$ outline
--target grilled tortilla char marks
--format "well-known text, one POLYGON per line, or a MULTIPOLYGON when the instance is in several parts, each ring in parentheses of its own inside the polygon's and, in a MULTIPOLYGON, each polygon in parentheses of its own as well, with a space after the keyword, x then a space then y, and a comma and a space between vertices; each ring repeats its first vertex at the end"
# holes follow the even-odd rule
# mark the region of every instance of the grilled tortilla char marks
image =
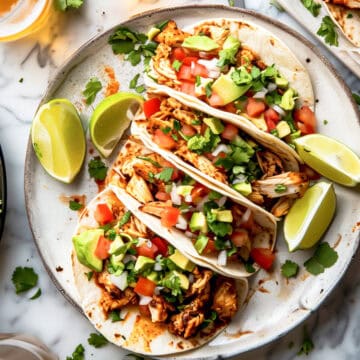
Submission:
POLYGON ((165 202, 161 201, 154 201, 143 205, 139 207, 139 210, 149 214, 154 215, 158 217, 161 217, 162 213, 165 208, 170 207, 172 206, 172 202, 169 200, 165 202))
POLYGON ((360 1, 358 0, 324 0, 325 2, 337 5, 340 5, 348 8, 355 9, 360 9, 360 1))

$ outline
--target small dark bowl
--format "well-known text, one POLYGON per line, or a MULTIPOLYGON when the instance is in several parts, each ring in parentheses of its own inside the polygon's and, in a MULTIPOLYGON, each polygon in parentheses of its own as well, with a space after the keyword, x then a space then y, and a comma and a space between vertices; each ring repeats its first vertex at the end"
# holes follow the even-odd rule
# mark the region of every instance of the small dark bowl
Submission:
POLYGON ((3 231, 5 222, 6 208, 7 193, 6 192, 6 177, 5 164, 1 146, 0 147, 0 241, 3 231))

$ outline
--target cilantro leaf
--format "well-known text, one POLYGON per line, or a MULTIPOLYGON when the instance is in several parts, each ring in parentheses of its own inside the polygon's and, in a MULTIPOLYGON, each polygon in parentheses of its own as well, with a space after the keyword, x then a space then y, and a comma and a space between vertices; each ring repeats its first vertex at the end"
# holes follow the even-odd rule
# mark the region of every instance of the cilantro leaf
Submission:
POLYGON ((234 0, 228 0, 228 2, 229 6, 234 7, 235 5, 235 4, 234 0))
POLYGON ((200 135, 198 134, 190 138, 187 144, 189 149, 199 154, 201 154, 205 152, 211 152, 217 145, 220 141, 221 141, 219 136, 212 133, 210 129, 208 128, 207 128, 204 135, 200 135))
POLYGON ((155 178, 162 181, 167 182, 169 182, 170 181, 174 171, 174 169, 170 167, 165 167, 161 172, 155 175, 155 178))
POLYGON ((182 62, 178 60, 175 60, 172 65, 172 68, 174 68, 176 72, 179 72, 181 65, 182 67, 182 62))
POLYGON ((301 0, 302 3, 307 10, 315 17, 316 17, 319 15, 321 7, 321 5, 320 3, 316 3, 314 0, 301 0))
POLYGON ((249 262, 245 262, 244 265, 245 266, 245 270, 249 273, 253 273, 257 270, 253 267, 253 264, 249 262))
POLYGON ((283 184, 277 184, 275 187, 274 191, 277 193, 282 193, 286 191, 287 190, 287 186, 283 184))
POLYGON ((104 346, 108 344, 108 340, 101 334, 95 333, 91 333, 88 339, 88 343, 96 348, 99 348, 104 346))
POLYGON ((337 262, 338 256, 337 252, 333 249, 331 248, 329 244, 325 242, 326 243, 321 243, 316 250, 314 254, 314 257, 319 264, 321 264, 324 268, 328 268, 332 266, 337 262))
POLYGON ((41 289, 39 288, 35 294, 31 297, 30 296, 30 300, 32 300, 36 299, 40 297, 42 293, 41 289))
POLYGON ((155 25, 155 28, 159 29, 161 31, 166 27, 169 22, 169 20, 166 20, 160 23, 155 25))
POLYGON ((94 272, 95 271, 90 271, 86 273, 84 273, 87 277, 88 281, 90 281, 92 279, 94 272))
POLYGON ((66 360, 84 360, 84 356, 85 350, 82 344, 79 344, 75 349, 71 357, 66 357, 66 360))
POLYGON ((317 32, 318 35, 324 37, 325 43, 331 45, 338 46, 338 33, 336 32, 335 25, 329 16, 324 16, 326 17, 323 17, 321 25, 317 32))
POLYGON ((125 224, 129 222, 130 219, 132 214, 131 211, 127 211, 122 217, 119 221, 118 226, 120 228, 125 225, 125 224))
POLYGON ((74 211, 77 211, 83 208, 83 204, 80 203, 76 201, 72 200, 70 200, 69 203, 69 208, 74 211))
POLYGON ((171 294, 174 296, 178 296, 182 294, 181 284, 179 276, 175 275, 174 273, 170 273, 169 276, 166 277, 160 282, 162 286, 163 286, 171 290, 171 294))
POLYGON ((223 195, 213 190, 211 190, 209 194, 209 198, 210 202, 211 200, 215 200, 220 199, 223 195))
POLYGON ((304 331, 303 344, 302 344, 300 349, 297 354, 297 355, 301 355, 303 354, 307 355, 314 349, 314 345, 312 340, 309 335, 306 327, 304 327, 304 331))
POLYGON ((69 8, 73 8, 77 9, 83 5, 84 0, 56 0, 56 7, 58 10, 65 11, 69 9, 69 8))
POLYGON ((36 285, 38 281, 38 275, 34 272, 33 268, 25 267, 17 267, 14 271, 12 275, 12 281, 14 285, 16 290, 16 294, 18 294, 26 291, 36 286, 36 285))
POLYGON ((305 262, 304 265, 307 271, 313 275, 318 275, 324 272, 324 267, 320 264, 318 263, 316 259, 312 257, 305 262))
POLYGON ((85 101, 87 105, 89 105, 93 103, 98 92, 102 89, 102 85, 100 81, 95 77, 94 77, 90 79, 86 85, 85 89, 82 93, 85 97, 85 101))
POLYGON ((104 164, 100 158, 101 157, 96 157, 90 161, 88 165, 88 170, 90 177, 95 178, 93 179, 98 180, 103 181, 106 177, 108 167, 104 164))
POLYGON ((120 315, 120 311, 115 311, 115 310, 111 312, 110 311, 109 317, 113 323, 114 322, 122 321, 124 320, 120 315))
POLYGON ((352 95, 354 99, 358 106, 359 105, 360 107, 360 95, 356 94, 357 93, 352 93, 352 95))
POLYGON ((137 83, 140 76, 139 72, 138 75, 137 73, 131 81, 130 80, 129 87, 131 89, 135 89, 137 87, 137 83))
POLYGON ((286 260, 286 261, 281 267, 281 272, 284 277, 288 278, 292 277, 296 277, 297 273, 298 273, 299 267, 296 263, 290 260, 286 260))

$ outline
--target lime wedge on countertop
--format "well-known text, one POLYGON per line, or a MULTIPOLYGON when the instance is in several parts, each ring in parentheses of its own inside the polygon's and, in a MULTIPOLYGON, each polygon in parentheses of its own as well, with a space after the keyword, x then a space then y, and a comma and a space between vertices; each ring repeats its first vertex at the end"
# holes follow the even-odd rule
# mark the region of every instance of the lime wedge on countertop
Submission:
POLYGON ((80 170, 84 160, 86 149, 85 135, 78 112, 72 103, 66 99, 54 99, 43 105, 38 110, 32 123, 31 134, 32 143, 36 154, 43 168, 53 177, 65 183, 71 183, 80 170))
POLYGON ((320 239, 328 227, 335 213, 336 205, 336 197, 333 184, 325 182, 320 182, 307 189, 307 190, 302 198, 296 199, 288 214, 286 216, 284 222, 284 235, 290 252, 299 249, 308 249, 315 245, 320 239))
POLYGON ((337 183, 347 186, 354 186, 360 182, 360 158, 351 150, 345 145, 331 138, 318 134, 310 134, 294 140, 297 151, 304 162, 316 171, 325 177, 337 183))
POLYGON ((90 120, 90 134, 92 142, 102 156, 107 157, 110 155, 122 136, 124 132, 128 127, 135 112, 142 104, 144 100, 141 96, 131 93, 120 92, 106 98, 98 104, 94 111, 90 120))

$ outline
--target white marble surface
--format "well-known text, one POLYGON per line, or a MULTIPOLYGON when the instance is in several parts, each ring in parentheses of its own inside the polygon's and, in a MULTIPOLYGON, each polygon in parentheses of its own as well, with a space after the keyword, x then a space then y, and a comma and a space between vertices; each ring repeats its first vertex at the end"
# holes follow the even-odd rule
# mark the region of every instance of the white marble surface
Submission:
MULTIPOLYGON (((102 349, 95 349, 87 345, 87 336, 93 329, 86 319, 69 304, 53 285, 44 268, 33 242, 25 211, 23 188, 23 172, 26 148, 32 116, 54 70, 82 44, 95 35, 135 13, 141 9, 185 3, 218 3, 227 4, 227 1, 158 1, 154 0, 132 1, 107 0, 103 1, 85 0, 85 6, 79 11, 54 15, 45 29, 29 38, 12 43, 0 44, 0 143, 5 154, 8 180, 8 210, 5 231, 0 244, 0 332, 24 332, 39 337, 62 359, 71 354, 77 344, 82 343, 86 349, 86 359, 118 359, 116 347, 109 345, 102 349), (16 266, 32 266, 39 275, 39 284, 43 292, 42 296, 34 301, 29 301, 26 296, 17 296, 11 282, 11 275, 16 266)), ((358 298, 360 294, 360 278, 358 269, 360 264, 360 254, 357 254, 340 285, 321 307, 306 322, 307 326, 315 344, 315 349, 307 358, 312 359, 359 359, 360 343, 360 304, 358 298)), ((239 359, 273 359, 280 360, 297 358, 296 354, 301 344, 303 327, 300 326, 281 339, 256 351, 240 356, 239 359)), ((246 4, 248 8, 252 8, 278 19, 291 26, 314 41, 308 34, 285 13, 280 13, 265 0, 247 0, 246 4)), ((327 51, 319 45, 320 49, 334 64, 353 91, 360 92, 360 81, 327 51)))

